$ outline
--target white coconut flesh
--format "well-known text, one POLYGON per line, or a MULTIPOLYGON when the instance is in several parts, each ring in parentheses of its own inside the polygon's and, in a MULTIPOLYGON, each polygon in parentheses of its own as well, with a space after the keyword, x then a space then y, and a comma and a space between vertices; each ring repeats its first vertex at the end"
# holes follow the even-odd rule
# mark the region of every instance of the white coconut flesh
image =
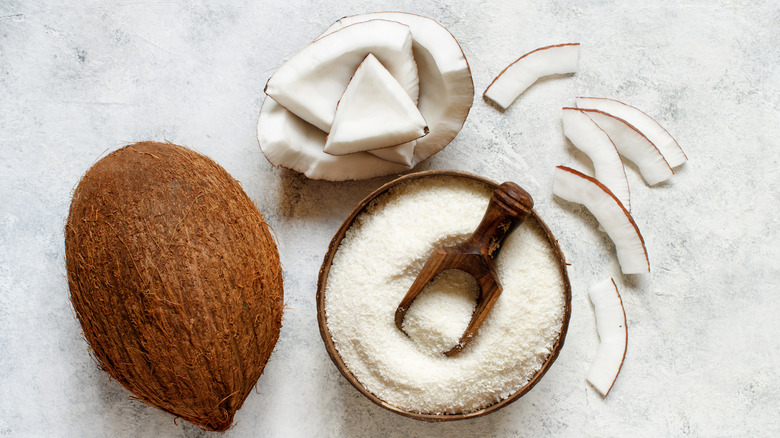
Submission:
POLYGON ((398 173, 408 170, 407 166, 384 160, 366 152, 337 156, 325 153, 323 149, 326 139, 326 133, 297 117, 269 97, 266 97, 260 112, 258 123, 258 140, 264 154, 271 164, 299 172, 311 179, 321 179, 333 181, 364 179, 398 173))
POLYGON ((462 127, 473 103, 474 87, 468 63, 459 44, 450 32, 433 19, 403 12, 379 12, 346 17, 339 20, 329 27, 319 38, 356 23, 372 20, 392 20, 407 25, 412 33, 413 53, 417 66, 419 78, 419 92, 418 107, 429 127, 429 134, 415 142, 413 166, 428 158, 441 150, 453 140, 462 127))
POLYGON ((599 110, 587 109, 580 109, 585 113, 608 135, 621 155, 636 164, 645 182, 651 186, 667 180, 672 177, 674 173, 671 167, 657 148, 651 141, 632 125, 625 120, 599 110))
POLYGON ((366 152, 380 158, 395 163, 401 164, 410 169, 414 163, 414 152, 417 142, 414 140, 409 142, 394 146, 370 150, 366 152))
POLYGON ((619 199, 626 209, 630 211, 630 196, 628 182, 622 160, 615 146, 608 136, 586 113, 575 108, 562 108, 562 122, 564 133, 574 146, 588 156, 593 163, 595 178, 610 189, 613 194, 619 199))
MULTIPOLYGON (((303 173, 309 178, 336 181, 371 178, 403 172, 444 148, 457 134, 465 121, 472 103, 474 90, 467 61, 459 45, 452 35, 434 20, 406 13, 374 13, 344 18, 333 25, 312 44, 323 41, 361 22, 371 27, 378 22, 392 21, 408 26, 412 39, 412 51, 419 75, 417 107, 429 126, 429 134, 419 139, 399 146, 337 156, 325 153, 326 132, 296 115, 283 105, 267 95, 258 120, 258 141, 264 154, 271 164, 303 173), (409 149, 414 152, 410 163, 400 164, 409 153, 409 149)), ((370 50, 355 61, 351 72, 343 81, 342 94, 359 63, 370 53, 377 55, 378 60, 392 73, 390 66, 376 53, 370 50)))
POLYGON ((507 108, 529 87, 539 79, 546 76, 557 74, 568 74, 577 72, 580 47, 579 43, 555 45, 539 48, 520 57, 499 74, 488 87, 484 93, 484 97, 494 102, 503 109, 507 108))
POLYGON ((413 101, 417 101, 419 90, 417 67, 412 54, 412 37, 408 27, 400 23, 384 20, 374 20, 345 27, 327 36, 316 40, 292 57, 275 72, 267 82, 265 92, 277 102, 299 117, 326 132, 330 130, 338 103, 356 69, 369 53, 375 55, 407 92, 413 101))
POLYGON ((594 284, 589 291, 589 298, 594 307, 597 329, 600 342, 595 356, 586 375, 586 379, 604 398, 609 393, 622 367, 627 349, 627 322, 621 297, 612 278, 594 284))
POLYGON ((637 108, 613 99, 589 97, 578 97, 575 102, 578 107, 582 108, 599 110, 624 120, 634 127, 654 144, 672 168, 676 167, 687 161, 687 156, 674 138, 656 120, 637 108))
POLYGON ((649 272, 649 262, 644 241, 638 227, 630 214, 617 197, 604 185, 597 180, 578 171, 564 166, 556 166, 553 178, 553 193, 564 200, 584 205, 597 220, 614 243, 621 270, 624 274, 637 274, 649 272))
MULTIPOLYGON (((423 117, 407 93, 403 88, 373 55, 369 54, 360 65, 348 85, 338 104, 335 115, 334 121, 324 147, 325 152, 334 155, 341 155, 384 148, 389 148, 389 154, 400 145, 424 136, 428 128, 423 117)), ((401 164, 410 165, 413 155, 413 147, 405 147, 396 152, 401 164)))

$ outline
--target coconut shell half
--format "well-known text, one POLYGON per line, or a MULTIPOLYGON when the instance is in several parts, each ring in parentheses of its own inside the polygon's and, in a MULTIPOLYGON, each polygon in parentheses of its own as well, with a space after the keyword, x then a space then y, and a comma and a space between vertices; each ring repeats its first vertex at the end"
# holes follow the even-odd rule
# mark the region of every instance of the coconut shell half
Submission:
POLYGON ((283 299, 282 272, 276 244, 262 215, 234 178, 213 160, 186 148, 170 144, 146 142, 129 145, 99 160, 84 176, 75 190, 65 231, 66 263, 72 304, 98 365, 140 400, 208 430, 223 431, 230 427, 234 416, 261 375, 278 338, 281 326, 283 299))

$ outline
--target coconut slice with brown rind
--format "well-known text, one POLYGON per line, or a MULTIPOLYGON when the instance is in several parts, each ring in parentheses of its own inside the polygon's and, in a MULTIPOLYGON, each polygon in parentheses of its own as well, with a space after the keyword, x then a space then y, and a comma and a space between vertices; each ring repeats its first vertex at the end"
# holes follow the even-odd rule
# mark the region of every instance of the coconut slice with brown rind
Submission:
POLYGON ((557 166, 554 173, 553 193, 567 201, 583 204, 593 215, 604 229, 615 245, 618 261, 624 274, 649 273, 649 262, 643 238, 637 225, 631 215, 616 196, 604 185, 597 180, 578 171, 564 166, 557 166))
POLYGON ((284 63, 268 80, 265 91, 267 95, 302 119, 326 132, 330 131, 337 105, 357 67, 369 53, 373 53, 407 92, 414 102, 418 99, 419 87, 417 69, 412 53, 412 37, 408 26, 396 22, 384 20, 374 20, 346 27, 325 37, 317 39, 284 63))
POLYGON ((578 97, 575 104, 581 108, 599 110, 624 120, 652 142, 673 169, 687 161, 687 156, 677 142, 666 129, 650 116, 637 108, 614 99, 590 97, 578 97))
POLYGON ((562 111, 562 121, 564 133, 576 148, 588 155, 593 163, 595 177, 610 189, 630 212, 630 195, 628 182, 622 160, 614 144, 606 133, 584 112, 576 108, 565 107, 562 111))
POLYGON ((542 77, 557 74, 568 74, 576 72, 578 64, 580 43, 569 43, 548 46, 537 49, 525 54, 516 60, 501 72, 493 81, 484 92, 484 97, 496 103, 503 109, 507 108, 529 87, 542 77))
POLYGON ((625 120, 599 110, 581 108, 580 110, 588 115, 610 138, 620 154, 637 165, 642 176, 646 183, 651 186, 664 181, 672 177, 674 173, 671 167, 656 146, 651 141, 632 125, 625 120))
MULTIPOLYGON (((324 147, 325 152, 332 155, 341 155, 365 151, 372 152, 377 149, 387 148, 387 153, 392 155, 393 148, 424 136, 428 129, 425 121, 414 103, 403 88, 372 54, 369 54, 357 69, 339 102, 331 129, 324 147)), ((402 149, 396 153, 401 164, 410 165, 413 154, 413 147, 402 149)))
POLYGON ((627 349, 627 324, 625 312, 622 300, 613 279, 609 278, 593 285, 589 291, 589 297, 594 307, 597 329, 600 341, 596 354, 586 375, 586 379, 604 398, 609 393, 622 367, 627 349))

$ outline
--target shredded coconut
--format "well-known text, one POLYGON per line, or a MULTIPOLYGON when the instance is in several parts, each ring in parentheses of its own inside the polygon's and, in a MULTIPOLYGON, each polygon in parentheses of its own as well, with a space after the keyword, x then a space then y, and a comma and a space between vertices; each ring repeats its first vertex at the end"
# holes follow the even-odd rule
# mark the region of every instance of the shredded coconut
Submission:
POLYGON ((342 360, 364 387, 381 399, 403 410, 429 414, 472 412, 498 402, 521 389, 544 364, 560 334, 564 310, 564 283, 551 243, 536 221, 528 219, 509 235, 497 260, 497 269, 503 292, 472 341, 457 356, 447 357, 442 353, 455 345, 470 319, 478 292, 476 281, 462 271, 445 271, 428 284, 409 309, 404 322, 408 336, 397 329, 394 322, 395 310, 435 246, 459 243, 469 236, 480 222, 492 191, 486 184, 454 177, 428 177, 407 182, 379 197, 356 219, 342 240, 331 264, 325 294, 325 309, 329 331, 342 360))

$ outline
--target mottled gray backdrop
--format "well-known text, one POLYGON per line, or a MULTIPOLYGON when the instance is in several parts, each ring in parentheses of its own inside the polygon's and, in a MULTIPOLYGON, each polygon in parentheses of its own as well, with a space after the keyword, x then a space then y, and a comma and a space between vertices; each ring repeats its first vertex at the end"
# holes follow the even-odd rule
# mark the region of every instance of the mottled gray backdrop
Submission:
POLYGON ((93 363, 69 302, 65 274, 63 229, 72 189, 89 166, 104 154, 136 140, 166 140, 194 148, 214 158, 241 182, 276 231, 285 270, 286 311, 281 339, 257 387, 238 414, 228 437, 537 436, 777 436, 780 432, 780 241, 778 234, 780 124, 780 7, 777 1, 474 1, 340 0, 273 2, 265 0, 127 1, 0 0, 0 436, 133 437, 189 437, 209 435, 135 400, 93 363), (573 286, 573 315, 566 343, 558 360, 537 388, 504 410, 476 420, 444 424, 418 423, 374 406, 343 379, 328 358, 317 329, 314 297, 318 270, 330 239, 354 204, 389 178, 340 183, 315 182, 268 165, 256 143, 255 126, 266 80, 286 60, 342 15, 387 10, 414 12, 435 18, 456 36, 469 60, 478 96, 463 130, 451 145, 417 169, 451 168, 516 182, 527 188, 567 254, 573 286), (555 199, 551 193, 552 168, 560 163, 591 171, 589 160, 575 151, 562 134, 559 111, 579 95, 612 97, 640 107, 665 125, 691 158, 668 183, 648 188, 629 163, 633 212, 648 244, 652 273, 642 276, 620 276, 612 243, 584 208, 555 199), (622 373, 605 401, 583 379, 598 342, 586 290, 593 282, 613 275, 623 295, 629 326, 629 347, 622 373), (539 81, 503 114, 480 98, 492 78, 515 58, 537 47, 563 42, 583 43, 578 74, 539 81))

